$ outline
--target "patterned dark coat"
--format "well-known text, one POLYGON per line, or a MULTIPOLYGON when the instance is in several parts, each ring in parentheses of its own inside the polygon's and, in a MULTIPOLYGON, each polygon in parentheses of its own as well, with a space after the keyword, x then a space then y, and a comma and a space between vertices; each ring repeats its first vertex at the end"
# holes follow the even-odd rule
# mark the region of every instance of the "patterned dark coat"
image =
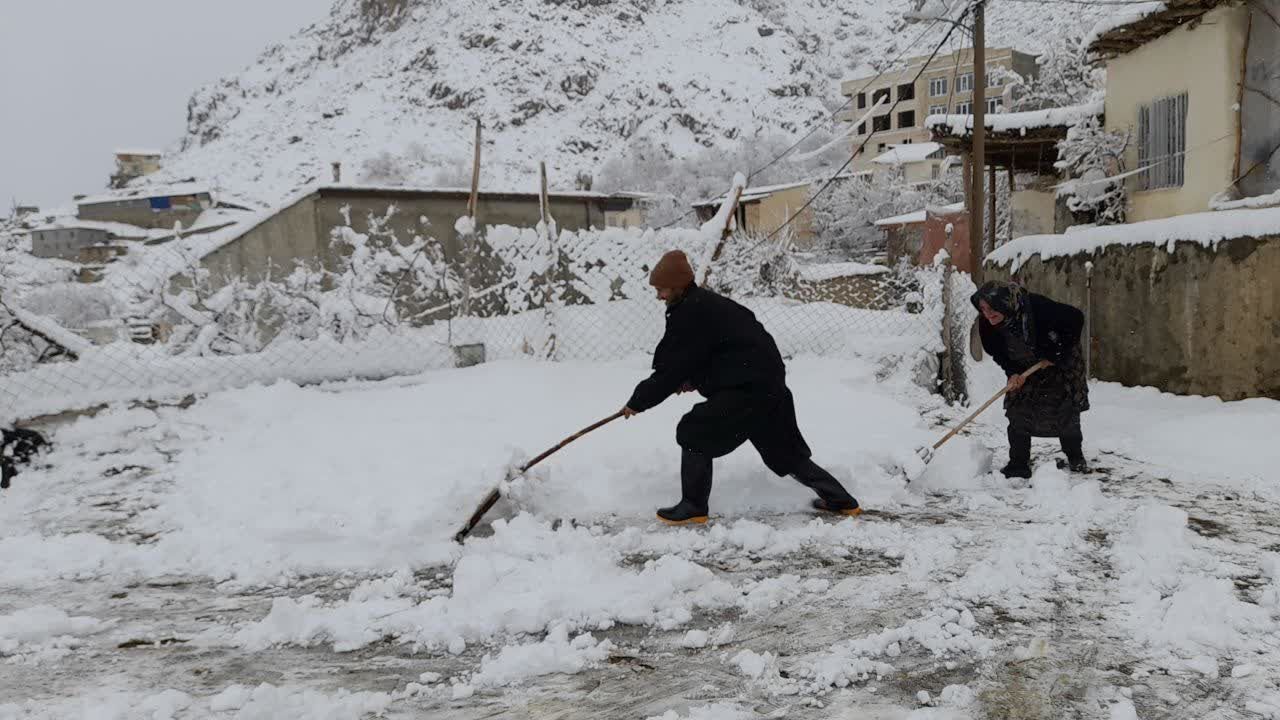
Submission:
POLYGON ((1020 391, 1006 395, 1004 405, 1011 429, 1038 437, 1058 437, 1080 433, 1080 413, 1089 409, 1088 389, 1080 340, 1084 321, 1083 313, 1079 309, 1030 292, 1015 283, 989 281, 970 298, 976 309, 983 300, 1007 318, 1000 326, 992 326, 981 313, 978 319, 983 348, 1008 376, 1021 373, 1043 358, 1055 364, 1032 375, 1020 391))

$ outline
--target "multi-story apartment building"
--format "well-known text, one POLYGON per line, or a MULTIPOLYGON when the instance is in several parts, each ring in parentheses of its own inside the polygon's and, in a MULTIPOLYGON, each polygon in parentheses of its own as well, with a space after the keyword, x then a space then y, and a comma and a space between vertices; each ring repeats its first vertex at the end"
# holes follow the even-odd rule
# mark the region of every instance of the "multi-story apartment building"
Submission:
POLYGON ((975 93, 972 48, 966 48, 947 55, 939 55, 927 64, 928 56, 909 58, 903 68, 877 76, 869 76, 843 81, 841 93, 853 100, 839 118, 846 122, 856 122, 866 116, 869 110, 883 100, 885 104, 857 128, 853 138, 853 149, 865 145, 855 158, 851 169, 856 172, 874 169, 873 160, 896 145, 929 142, 930 135, 924 124, 926 116, 940 114, 971 114, 975 97, 983 97, 988 114, 1005 110, 1009 70, 1028 80, 1037 74, 1036 57, 1008 48, 986 48, 986 77, 982 79, 983 88, 975 93), (921 77, 912 82, 918 72, 921 77))

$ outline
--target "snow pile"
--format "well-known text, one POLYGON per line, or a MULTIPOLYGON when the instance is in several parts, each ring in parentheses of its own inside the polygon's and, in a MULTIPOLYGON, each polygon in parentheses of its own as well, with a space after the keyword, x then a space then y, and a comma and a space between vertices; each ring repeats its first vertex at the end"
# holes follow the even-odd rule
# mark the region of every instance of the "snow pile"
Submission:
POLYGON ((486 655, 482 658, 480 670, 470 678, 470 685, 481 687, 497 687, 509 685, 531 678, 554 673, 575 674, 587 667, 597 665, 607 659, 613 646, 609 640, 596 641, 589 632, 570 639, 565 625, 557 625, 541 642, 503 647, 497 656, 486 655))
POLYGON ((1210 199, 1210 210, 1220 211, 1242 209, 1256 209, 1280 206, 1280 190, 1264 195, 1242 198, 1235 200, 1228 200, 1224 195, 1216 195, 1210 199))
MULTIPOLYGON (((1112 548, 1112 561, 1120 577, 1120 590, 1124 608, 1119 620, 1139 642, 1163 656, 1164 667, 1180 668, 1202 655, 1206 653, 1247 656, 1268 646, 1265 637, 1275 631, 1268 611, 1254 604, 1242 602, 1236 595, 1235 587, 1220 559, 1192 544, 1186 511, 1153 503, 1140 507, 1132 519, 1132 530, 1112 548)), ((1216 661, 1211 674, 1217 675, 1216 661)))
POLYGON ((1262 398, 1225 402, 1216 397, 1180 396, 1161 392, 1153 388, 1127 388, 1115 383, 1094 382, 1090 387, 1093 410, 1083 415, 1084 429, 1089 442, 1104 450, 1119 453, 1170 473, 1206 473, 1231 482, 1243 489, 1270 492, 1273 488, 1274 461, 1262 450, 1274 441, 1267 429, 1280 426, 1280 401, 1262 398))
POLYGON ((1221 242, 1234 238, 1280 236, 1280 208, 1205 212, 1128 224, 1086 228, 1060 235, 1031 235, 1018 238, 996 249, 987 256, 987 262, 997 266, 1010 265, 1010 272, 1016 272, 1029 258, 1038 257, 1043 260, 1072 255, 1105 253, 1108 247, 1148 245, 1164 246, 1171 254, 1179 242, 1190 242, 1215 250, 1221 242))
POLYGON ((57 658, 84 643, 83 637, 108 629, 110 624, 91 617, 72 617, 62 610, 47 606, 36 606, 0 616, 0 656, 26 656, 32 662, 57 658))
POLYGON ((993 453, 982 444, 969 437, 957 436, 950 440, 935 452, 934 456, 917 480, 913 480, 912 485, 925 490, 949 490, 978 489, 984 486, 984 477, 992 470, 993 460, 993 453))

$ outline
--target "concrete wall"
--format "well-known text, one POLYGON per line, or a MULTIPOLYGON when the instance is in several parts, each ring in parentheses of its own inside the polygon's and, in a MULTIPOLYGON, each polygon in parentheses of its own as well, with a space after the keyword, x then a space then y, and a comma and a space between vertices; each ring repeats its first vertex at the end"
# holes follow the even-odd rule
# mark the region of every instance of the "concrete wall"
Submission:
POLYGON ((315 212, 315 195, 309 195, 246 232, 241 237, 206 256, 202 264, 216 277, 241 277, 250 282, 258 282, 270 275, 277 278, 287 274, 293 269, 296 260, 311 262, 318 258, 332 268, 327 241, 322 243, 317 235, 315 212))
POLYGON ((1138 145, 1137 136, 1139 108, 1163 97, 1188 93, 1188 109, 1184 183, 1181 187, 1137 192, 1138 177, 1128 179, 1131 203, 1127 220, 1134 222, 1208 210, 1209 198, 1230 186, 1237 153, 1237 114, 1236 110, 1248 16, 1247 6, 1222 6, 1206 14, 1199 23, 1187 24, 1129 53, 1108 61, 1105 112, 1107 130, 1131 132, 1131 140, 1125 159, 1127 168, 1138 168, 1138 145))
MULTIPOLYGON (((1108 247, 1104 253, 1053 258, 1045 262, 1036 256, 1020 267, 1015 277, 1030 290, 1090 311, 1092 376, 1133 386, 1151 386, 1178 394, 1215 395, 1230 400, 1252 397, 1280 398, 1280 290, 1280 235, 1260 239, 1246 238, 1224 241, 1215 252, 1195 243, 1178 243, 1171 254, 1162 246, 1147 245, 1108 247), (1092 292, 1087 295, 1085 262, 1093 261, 1092 292)), ((1009 278, 1008 268, 987 264, 988 278, 1009 278)))
POLYGON ((77 258, 82 249, 98 243, 106 242, 109 234, 103 230, 79 228, 58 228, 60 229, 36 230, 31 231, 32 247, 32 255, 43 258, 59 258, 73 260, 77 258))

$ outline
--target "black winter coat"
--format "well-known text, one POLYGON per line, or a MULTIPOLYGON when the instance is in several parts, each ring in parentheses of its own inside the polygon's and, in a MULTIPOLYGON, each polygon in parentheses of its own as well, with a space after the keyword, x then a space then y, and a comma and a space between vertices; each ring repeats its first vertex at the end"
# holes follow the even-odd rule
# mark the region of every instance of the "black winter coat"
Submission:
MULTIPOLYGON (((1047 359, 1057 363, 1065 359, 1068 353, 1078 346, 1083 329, 1084 317, 1082 312, 1073 306, 1057 302, 1039 294, 1027 293, 1034 332, 1033 347, 1038 359, 1047 359)), ((1009 354, 1000 333, 980 313, 979 318, 979 329, 984 349, 1009 376, 1023 372, 1033 363, 1017 363, 1009 354)))
POLYGON ((1008 284, 991 282, 974 294, 973 305, 984 299, 1008 318, 998 327, 992 326, 980 312, 978 322, 983 348, 1008 376, 1021 373, 1043 358, 1055 364, 1032 375, 1021 390, 1005 395, 1004 408, 1012 430, 1042 438, 1080 435, 1080 413, 1089 409, 1087 381, 1080 341, 1085 317, 1079 309, 1008 284))
POLYGON ((776 343, 750 310, 731 300, 708 290, 693 286, 680 301, 666 310, 666 331, 655 351, 651 376, 638 384, 627 406, 639 413, 659 405, 687 382, 706 397, 730 388, 775 388, 785 385, 785 366, 776 343))

